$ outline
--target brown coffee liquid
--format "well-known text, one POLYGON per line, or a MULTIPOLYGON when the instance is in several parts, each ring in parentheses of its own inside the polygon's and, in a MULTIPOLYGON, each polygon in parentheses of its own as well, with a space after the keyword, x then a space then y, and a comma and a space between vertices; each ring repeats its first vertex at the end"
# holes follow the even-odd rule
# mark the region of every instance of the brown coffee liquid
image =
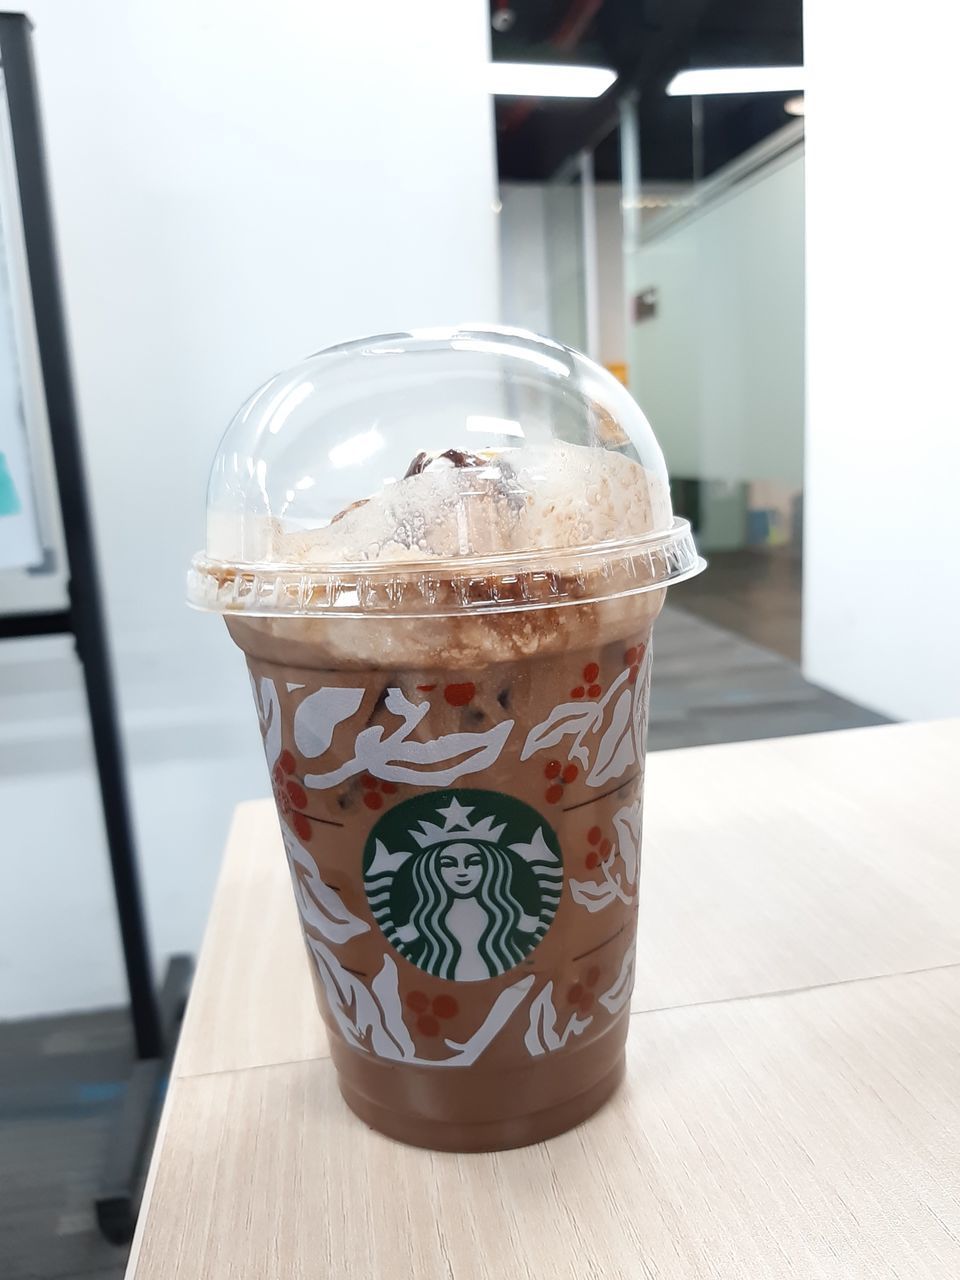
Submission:
POLYGON ((606 1100, 621 1078, 633 980, 650 631, 603 645, 462 670, 332 670, 269 659, 266 643, 248 658, 319 1006, 329 1029, 341 1090, 349 1106, 372 1127, 408 1143, 445 1150, 480 1151, 523 1145, 562 1132, 586 1118, 606 1100))

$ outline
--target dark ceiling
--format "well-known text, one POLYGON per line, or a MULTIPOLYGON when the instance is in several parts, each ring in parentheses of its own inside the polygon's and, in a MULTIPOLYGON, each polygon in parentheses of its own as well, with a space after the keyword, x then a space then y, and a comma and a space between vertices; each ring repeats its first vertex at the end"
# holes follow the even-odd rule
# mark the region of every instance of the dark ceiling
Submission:
MULTIPOLYGON (((599 181, 620 178, 618 100, 632 88, 639 93, 642 177, 647 181, 684 182, 696 176, 691 98, 667 98, 664 86, 679 69, 715 66, 798 65, 802 63, 802 0, 491 0, 493 60, 567 62, 611 67, 618 72, 618 82, 601 98, 593 101, 496 99, 499 173, 503 180, 542 180, 554 175, 579 149, 596 147, 595 168, 599 181)), ((702 99, 700 177, 709 174, 788 121, 782 94, 719 95, 702 99)))

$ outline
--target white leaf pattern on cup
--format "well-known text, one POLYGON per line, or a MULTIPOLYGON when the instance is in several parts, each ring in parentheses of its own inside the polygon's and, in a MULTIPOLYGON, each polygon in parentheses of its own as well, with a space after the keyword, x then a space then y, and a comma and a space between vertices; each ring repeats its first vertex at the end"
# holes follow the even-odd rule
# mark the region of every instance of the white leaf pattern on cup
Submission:
POLYGON ((592 1023, 592 1017, 580 1018, 576 1012, 572 1013, 562 1031, 557 1031, 558 1015, 553 1000, 553 983, 551 979, 531 1003, 528 1029, 524 1037, 524 1043, 531 1056, 537 1056, 562 1048, 571 1037, 581 1034, 592 1023))
POLYGON ((597 913, 617 900, 628 906, 636 901, 635 888, 639 872, 641 844, 642 802, 639 797, 633 805, 623 807, 614 815, 613 823, 617 839, 606 858, 599 864, 600 880, 584 880, 570 879, 569 884, 571 895, 577 904, 583 906, 591 913, 597 913), (623 865, 623 873, 614 872, 613 868, 618 857, 623 865), (624 888, 624 878, 631 891, 624 888))
POLYGON ((397 965, 390 955, 385 954, 382 967, 371 983, 371 991, 376 1001, 383 1012, 384 1024, 394 1042, 398 1045, 402 1059, 412 1060, 416 1058, 416 1049, 403 1018, 402 1006, 400 998, 397 965))
POLYGON ((589 766, 589 757, 582 743, 584 737, 603 715, 597 702, 568 702, 557 705, 546 719, 528 733, 520 757, 522 762, 537 752, 555 747, 567 736, 574 738, 568 752, 568 759, 578 759, 585 769, 589 766))
POLYGON ((281 831, 286 852, 296 900, 302 921, 318 932, 330 943, 343 944, 358 935, 369 931, 371 926, 348 910, 338 892, 323 881, 312 858, 285 824, 281 821, 281 831))
POLYGON ((634 736, 632 711, 633 691, 626 689, 621 692, 616 702, 608 725, 599 743, 594 764, 586 778, 586 784, 596 788, 620 777, 637 760, 634 736))
POLYGON ((256 706, 268 769, 271 773, 280 755, 282 746, 282 731, 280 705, 275 682, 267 676, 259 679, 250 671, 249 676, 256 706))
POLYGON ((385 955, 380 973, 373 983, 377 990, 376 996, 360 978, 346 970, 326 944, 306 933, 306 938, 333 1017, 345 1039, 353 1047, 392 1061, 415 1061, 415 1048, 400 1011, 399 997, 392 999, 397 988, 396 964, 389 955, 385 955))
POLYGON ((366 772, 385 781, 442 786, 450 785, 462 776, 486 770, 498 759, 514 726, 514 720, 507 720, 482 732, 456 732, 425 741, 408 740, 430 711, 430 701, 412 703, 398 688, 390 688, 385 701, 386 709, 403 720, 402 725, 385 738, 383 725, 369 726, 356 736, 353 757, 334 770, 324 773, 311 773, 304 776, 304 785, 314 789, 328 789, 359 773, 366 772))
POLYGON ((618 900, 628 905, 632 902, 632 897, 623 891, 618 877, 612 877, 607 870, 608 863, 603 863, 604 879, 599 882, 589 881, 570 880, 569 885, 572 897, 577 904, 585 907, 591 913, 596 913, 618 900))
POLYGON ((636 884, 640 868, 642 821, 642 795, 633 805, 623 807, 614 815, 613 822, 617 837, 619 854, 623 862, 626 881, 632 886, 636 884))
POLYGON ((478 1030, 465 1042, 459 1043, 449 1039, 445 1040, 446 1047, 456 1051, 455 1057, 437 1062, 424 1060, 425 1064, 444 1066, 468 1066, 475 1062, 482 1052, 492 1041, 507 1022, 529 992, 535 981, 535 976, 531 973, 501 992, 478 1030))
POLYGON ((648 719, 647 713, 649 698, 651 670, 652 644, 648 643, 645 651, 636 685, 633 720, 637 757, 640 762, 645 760, 648 719))
POLYGON ((318 758, 329 749, 336 727, 355 713, 362 703, 364 692, 363 688, 322 687, 302 700, 294 713, 294 740, 298 749, 305 758, 318 758))
POLYGON ((609 989, 598 997, 601 1004, 611 1013, 617 1013, 629 1003, 634 984, 635 958, 635 948, 632 944, 626 951, 617 977, 609 989))
POLYGON ((402 1061, 424 1066, 459 1067, 472 1065, 496 1037, 528 994, 535 981, 534 975, 528 975, 500 992, 480 1026, 467 1041, 460 1043, 447 1039, 444 1043, 453 1053, 446 1059, 432 1059, 419 1057, 404 1019, 396 964, 391 956, 384 954, 382 967, 368 988, 361 977, 347 971, 325 943, 307 933, 306 938, 333 1017, 347 1042, 357 1049, 391 1061, 402 1061))
POLYGON ((625 738, 625 727, 631 727, 630 706, 637 693, 624 688, 630 677, 630 670, 623 670, 612 682, 604 696, 597 701, 564 702, 555 707, 548 717, 527 734, 520 760, 525 760, 537 752, 557 747, 564 738, 572 738, 566 754, 569 760, 576 759, 589 773, 585 780, 590 786, 598 786, 619 776, 636 761, 636 736, 632 728, 625 738), (597 752, 597 760, 591 770, 589 737, 603 729, 607 710, 613 704, 612 724, 603 732, 597 752))

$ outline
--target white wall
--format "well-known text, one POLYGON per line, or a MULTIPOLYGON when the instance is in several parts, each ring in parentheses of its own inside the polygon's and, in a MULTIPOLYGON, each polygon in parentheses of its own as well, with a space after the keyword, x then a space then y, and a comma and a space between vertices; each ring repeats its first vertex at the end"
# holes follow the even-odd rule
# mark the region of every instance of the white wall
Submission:
POLYGON ((907 25, 865 0, 838 5, 827 0, 807 0, 803 14, 807 72, 807 420, 804 583, 804 668, 809 678, 890 715, 912 719, 960 714, 957 638, 960 633, 960 523, 956 490, 960 467, 960 417, 956 377, 960 256, 952 163, 956 150, 955 62, 960 30, 958 9, 935 0, 917 0, 907 25), (891 180, 906 165, 921 183, 922 197, 905 220, 891 180), (896 67, 894 97, 889 74, 896 67))
MULTIPOLYGON (((121 0, 34 0, 35 45, 77 386, 133 782, 155 952, 197 945, 230 811, 236 800, 267 788, 242 662, 217 619, 189 613, 183 602, 186 561, 199 544, 204 480, 218 438, 243 397, 273 372, 321 346, 364 333, 498 316, 492 107, 482 85, 490 25, 485 0, 423 0, 415 9, 386 0, 331 4, 213 0, 131 4, 121 0)), ((4 816, 4 884, 0 899, 0 1016, 116 1001, 124 994, 76 669, 62 644, 8 646, 0 660, 0 809, 4 816)))

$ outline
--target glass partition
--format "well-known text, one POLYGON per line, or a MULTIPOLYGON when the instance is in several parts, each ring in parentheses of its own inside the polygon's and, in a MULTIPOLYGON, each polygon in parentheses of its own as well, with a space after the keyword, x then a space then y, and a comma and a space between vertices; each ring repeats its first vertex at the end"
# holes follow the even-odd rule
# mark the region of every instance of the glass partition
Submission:
POLYGON ((579 350, 587 349, 586 296, 583 209, 580 175, 577 171, 571 176, 559 178, 548 183, 544 191, 544 225, 550 336, 579 350))
MULTIPOLYGON (((628 298, 629 386, 655 425, 667 459, 678 508, 693 521, 706 551, 785 547, 799 550, 804 422, 803 124, 796 119, 668 201, 651 201, 640 177, 637 190, 624 196, 640 206, 640 217, 629 220, 624 256, 628 298)), ((705 138, 710 111, 693 107, 693 138, 705 138)), ((700 168, 709 151, 701 146, 700 168)))

